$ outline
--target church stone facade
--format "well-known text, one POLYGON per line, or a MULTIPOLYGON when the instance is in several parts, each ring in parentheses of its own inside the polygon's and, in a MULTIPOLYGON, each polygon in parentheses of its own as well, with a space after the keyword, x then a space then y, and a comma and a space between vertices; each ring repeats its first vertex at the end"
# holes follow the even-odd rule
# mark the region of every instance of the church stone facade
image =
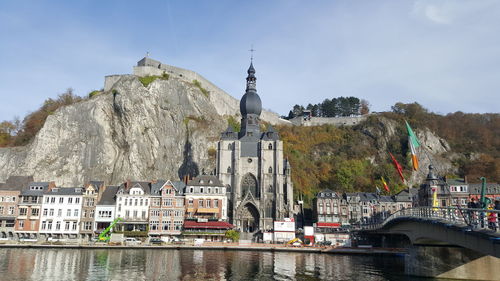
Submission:
POLYGON ((228 186, 229 210, 229 215, 234 225, 243 232, 268 231, 273 229, 273 221, 293 217, 293 188, 291 180, 291 168, 283 153, 283 143, 279 138, 278 134, 270 125, 265 132, 261 132, 260 116, 262 109, 261 101, 256 90, 256 83, 255 70, 252 63, 248 70, 246 91, 240 102, 240 111, 242 116, 240 132, 235 132, 231 126, 223 133, 218 144, 217 173, 220 180, 228 186))

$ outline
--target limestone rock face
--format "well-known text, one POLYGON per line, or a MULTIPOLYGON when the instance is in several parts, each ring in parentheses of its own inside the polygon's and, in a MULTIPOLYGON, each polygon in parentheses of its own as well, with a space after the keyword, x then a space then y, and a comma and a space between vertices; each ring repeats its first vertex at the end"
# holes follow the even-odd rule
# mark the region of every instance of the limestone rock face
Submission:
MULTIPOLYGON (((453 166, 451 157, 452 155, 450 146, 447 141, 428 129, 429 128, 421 128, 415 132, 421 144, 417 149, 420 168, 416 171, 412 171, 410 178, 406 178, 409 186, 417 185, 423 182, 427 176, 428 172, 428 166, 432 163, 438 176, 456 172, 456 167, 453 166)), ((362 129, 364 134, 371 138, 375 143, 378 153, 377 157, 373 157, 369 159, 372 163, 376 164, 376 158, 383 162, 387 162, 388 157, 387 154, 391 151, 388 145, 392 142, 401 141, 406 143, 406 139, 407 134, 406 130, 402 131, 398 131, 398 127, 396 121, 379 116, 376 123, 372 122, 366 125, 362 129)))
MULTIPOLYGON (((218 96, 226 106, 232 106, 234 99, 234 108, 230 108, 227 112, 237 112, 238 101, 221 91, 211 91, 209 96, 202 93, 199 88, 184 80, 172 77, 168 80, 156 80, 145 88, 135 75, 121 75, 111 90, 85 101, 61 108, 47 119, 45 124, 31 144, 25 147, 7 148, 0 149, 0 181, 5 181, 9 175, 34 175, 35 180, 42 181, 55 180, 57 185, 66 186, 82 185, 86 181, 92 179, 105 180, 107 184, 117 184, 127 179, 142 180, 151 180, 157 178, 177 179, 187 174, 192 176, 201 173, 204 168, 208 174, 215 166, 215 154, 208 155, 211 148, 215 149, 219 135, 227 126, 227 116, 219 116, 218 96)), ((261 118, 275 125, 278 118, 267 111, 261 118)))

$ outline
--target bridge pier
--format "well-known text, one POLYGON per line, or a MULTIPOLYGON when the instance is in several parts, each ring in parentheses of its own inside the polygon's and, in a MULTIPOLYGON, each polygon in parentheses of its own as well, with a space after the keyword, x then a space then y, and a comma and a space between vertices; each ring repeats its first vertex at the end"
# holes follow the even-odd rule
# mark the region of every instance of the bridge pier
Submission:
POLYGON ((432 246, 423 246, 415 245, 408 248, 408 253, 405 257, 405 273, 408 275, 428 277, 473 280, 500 280, 500 259, 492 256, 486 256, 478 252, 469 249, 458 247, 432 246))

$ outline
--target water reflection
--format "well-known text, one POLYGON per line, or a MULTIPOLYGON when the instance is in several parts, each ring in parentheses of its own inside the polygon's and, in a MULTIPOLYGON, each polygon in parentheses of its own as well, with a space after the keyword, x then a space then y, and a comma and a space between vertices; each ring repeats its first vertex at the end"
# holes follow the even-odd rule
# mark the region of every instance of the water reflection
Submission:
POLYGON ((12 281, 17 280, 361 280, 365 281, 376 280, 413 280, 400 274, 404 271, 404 260, 399 258, 347 256, 320 254, 260 252, 237 251, 168 250, 151 249, 137 250, 87 250, 65 249, 5 249, 0 249, 0 279, 12 281))

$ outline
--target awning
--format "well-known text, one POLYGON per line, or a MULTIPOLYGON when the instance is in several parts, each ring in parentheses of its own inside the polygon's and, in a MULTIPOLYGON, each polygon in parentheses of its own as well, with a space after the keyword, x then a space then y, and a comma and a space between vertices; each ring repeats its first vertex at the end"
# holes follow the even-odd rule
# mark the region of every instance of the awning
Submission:
POLYGON ((318 222, 316 226, 319 228, 338 228, 342 225, 339 223, 324 223, 318 222))
POLYGON ((199 222, 195 221, 185 221, 184 224, 184 229, 230 229, 234 228, 234 226, 228 222, 218 221, 199 222))

